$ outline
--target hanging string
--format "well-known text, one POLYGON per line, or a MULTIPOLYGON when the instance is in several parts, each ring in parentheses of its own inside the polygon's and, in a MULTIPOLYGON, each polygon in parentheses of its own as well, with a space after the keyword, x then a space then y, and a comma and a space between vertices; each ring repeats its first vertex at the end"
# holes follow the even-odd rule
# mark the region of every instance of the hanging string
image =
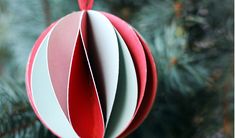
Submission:
POLYGON ((83 10, 91 10, 93 6, 94 0, 78 0, 78 4, 80 9, 83 10))

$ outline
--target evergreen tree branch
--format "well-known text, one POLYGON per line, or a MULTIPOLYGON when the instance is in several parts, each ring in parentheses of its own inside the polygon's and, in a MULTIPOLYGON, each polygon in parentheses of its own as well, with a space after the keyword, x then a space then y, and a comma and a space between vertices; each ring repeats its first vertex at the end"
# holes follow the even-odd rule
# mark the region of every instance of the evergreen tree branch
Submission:
POLYGON ((46 26, 50 25, 51 21, 51 15, 50 4, 48 0, 42 0, 43 10, 45 17, 46 26))
POLYGON ((14 128, 11 128, 11 130, 0 133, 0 137, 2 137, 10 135, 17 133, 19 133, 19 132, 24 130, 34 125, 35 125, 36 121, 38 121, 36 118, 35 119, 25 124, 22 124, 14 128))

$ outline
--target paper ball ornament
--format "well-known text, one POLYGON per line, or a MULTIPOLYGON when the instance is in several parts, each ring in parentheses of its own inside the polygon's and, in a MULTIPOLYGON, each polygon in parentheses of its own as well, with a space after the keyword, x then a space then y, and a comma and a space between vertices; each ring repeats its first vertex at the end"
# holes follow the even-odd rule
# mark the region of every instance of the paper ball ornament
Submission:
POLYGON ((33 47, 27 66, 26 77, 26 83, 29 100, 39 120, 51 131, 59 137, 66 138, 76 138, 80 137, 91 138, 99 138, 106 137, 110 138, 126 136, 140 125, 146 117, 150 110, 155 98, 157 86, 157 74, 154 59, 147 45, 139 33, 128 24, 119 18, 110 14, 91 10, 93 2, 92 0, 79 0, 81 11, 72 13, 51 24, 40 36, 33 47))

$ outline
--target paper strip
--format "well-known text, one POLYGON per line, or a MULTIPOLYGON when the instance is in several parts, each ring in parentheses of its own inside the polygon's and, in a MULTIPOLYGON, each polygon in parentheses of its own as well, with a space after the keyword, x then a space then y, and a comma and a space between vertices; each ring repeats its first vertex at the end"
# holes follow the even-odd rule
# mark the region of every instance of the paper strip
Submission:
POLYGON ((61 137, 69 137, 78 138, 77 134, 76 133, 69 122, 60 106, 54 91, 50 78, 48 66, 47 54, 48 40, 49 42, 50 33, 49 33, 44 40, 39 48, 34 61, 32 71, 32 76, 31 80, 32 84, 32 92, 33 100, 35 104, 36 108, 42 119, 46 124, 52 130, 61 137))
POLYGON ((119 69, 120 67, 119 74, 118 86, 114 104, 114 105, 108 125, 106 133, 106 137, 108 138, 112 137, 112 138, 116 137, 127 128, 131 121, 133 119, 137 104, 138 98, 138 86, 136 73, 133 61, 128 49, 124 41, 118 32, 116 31, 119 43, 120 62, 119 69))
POLYGON ((150 50, 149 49, 147 45, 141 36, 136 32, 136 33, 142 44, 145 51, 147 62, 148 73, 147 78, 147 83, 144 97, 140 107, 132 123, 131 124, 125 132, 121 135, 118 137, 125 137, 138 127, 144 120, 147 116, 154 102, 156 96, 157 86, 157 72, 155 63, 150 50))
POLYGON ((89 32, 91 36, 89 36, 89 44, 88 49, 87 47, 88 56, 90 60, 92 71, 94 75, 95 82, 98 90, 99 96, 101 102, 104 102, 102 106, 103 106, 105 102, 106 107, 101 107, 107 109, 103 111, 106 118, 106 126, 109 119, 112 109, 114 101, 117 88, 118 79, 119 67, 119 52, 117 38, 114 29, 112 25, 106 17, 100 13, 95 11, 88 11, 88 18, 90 22, 91 32, 89 32), (91 40, 92 37, 93 43, 91 40))
POLYGON ((32 72, 32 68, 36 53, 37 53, 38 49, 48 33, 49 32, 50 32, 53 27, 54 27, 57 22, 52 23, 48 28, 47 28, 43 31, 35 43, 30 54, 27 65, 26 72, 26 78, 25 82, 27 91, 27 96, 28 94, 29 101, 36 115, 43 124, 45 126, 50 130, 53 134, 58 136, 54 131, 50 129, 41 117, 38 112, 36 108, 35 104, 33 100, 31 86, 31 80, 32 72))
POLYGON ((114 27, 115 27, 122 37, 127 45, 133 59, 135 66, 137 74, 138 82, 138 88, 139 92, 138 99, 138 105, 136 111, 137 112, 139 108, 143 98, 146 85, 147 77, 147 68, 145 55, 144 50, 141 44, 132 27, 130 26, 125 22, 117 17, 107 13, 103 12, 101 13, 104 15, 110 20, 114 27))
POLYGON ((49 71, 54 90, 55 90, 56 95, 61 107, 65 114, 68 119, 67 99, 69 78, 69 76, 71 67, 72 57, 76 43, 80 26, 81 14, 81 12, 75 12, 66 16, 57 24, 53 30, 49 39, 48 50, 48 61, 49 71))

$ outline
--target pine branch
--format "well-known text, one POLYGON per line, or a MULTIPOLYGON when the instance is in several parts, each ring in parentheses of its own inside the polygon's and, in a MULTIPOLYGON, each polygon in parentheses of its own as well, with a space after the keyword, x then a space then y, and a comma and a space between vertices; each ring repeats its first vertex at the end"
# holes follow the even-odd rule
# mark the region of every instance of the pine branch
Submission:
MULTIPOLYGON (((233 113, 233 90, 229 90, 233 85, 233 72, 225 69, 233 65, 233 45, 234 41, 233 36, 233 6, 231 0, 225 0, 222 2, 215 0, 198 1, 194 0, 113 0, 97 0, 94 7, 99 10, 111 11, 117 15, 126 19, 136 27, 146 39, 149 44, 156 59, 159 78, 158 91, 155 105, 150 115, 143 125, 130 137, 138 138, 145 137, 176 138, 174 137, 186 138, 190 137, 194 138, 203 137, 231 137, 233 129, 231 124, 234 122, 233 113)), ((12 2, 8 2, 9 0, 0 0, 0 65, 0 106, 0 137, 17 137, 50 138, 54 136, 38 121, 29 104, 27 99, 23 81, 26 61, 29 50, 38 36, 46 25, 50 24, 52 19, 57 19, 77 9, 76 1, 70 1, 44 0, 32 1, 24 0, 12 2), (50 8, 51 4, 56 4, 56 8, 50 8), (22 66, 20 71, 15 67, 22 66)))
POLYGON ((20 125, 20 126, 13 128, 11 130, 4 132, 0 133, 0 137, 2 137, 10 135, 21 132, 21 131, 25 130, 30 127, 34 125, 35 125, 36 121, 38 121, 36 118, 35 119, 28 123, 20 125))
POLYGON ((28 134, 28 130, 34 128, 36 125, 37 119, 30 106, 28 102, 27 103, 27 98, 25 94, 25 90, 24 87, 22 87, 21 83, 17 82, 17 79, 13 80, 9 78, 4 78, 6 79, 0 81, 0 112, 0 137, 8 137, 14 135, 20 135, 21 133, 25 133, 25 135, 33 135, 37 134, 37 129, 36 129, 34 134, 28 134))
POLYGON ((51 15, 50 4, 48 0, 42 0, 43 10, 45 16, 46 26, 50 25, 51 21, 51 15))

